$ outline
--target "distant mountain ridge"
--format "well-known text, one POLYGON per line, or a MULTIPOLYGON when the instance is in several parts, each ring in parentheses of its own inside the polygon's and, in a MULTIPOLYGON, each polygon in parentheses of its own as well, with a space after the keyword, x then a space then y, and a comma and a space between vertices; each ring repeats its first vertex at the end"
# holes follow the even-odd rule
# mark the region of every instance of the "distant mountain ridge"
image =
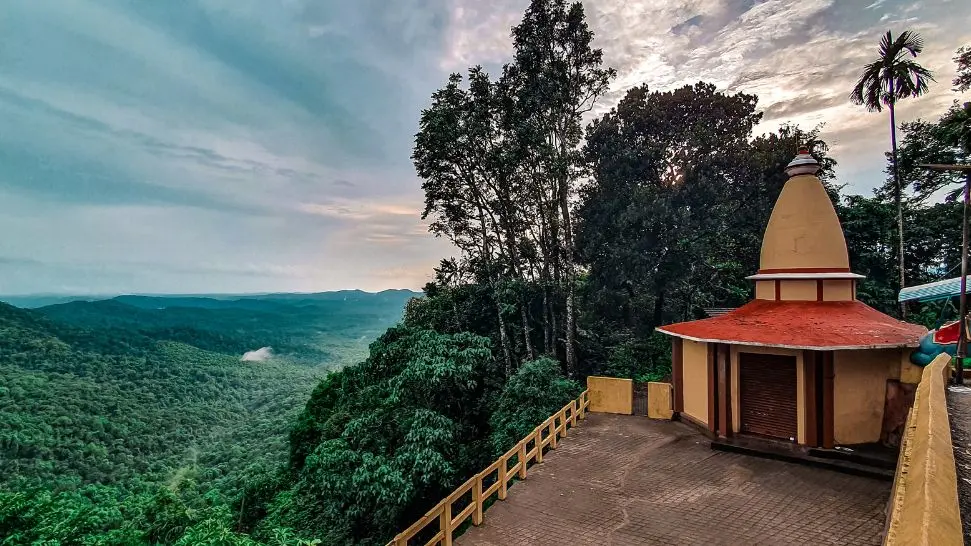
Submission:
MULTIPOLYGON (((369 292, 357 289, 305 293, 299 292, 235 293, 162 294, 143 293, 127 294, 79 295, 46 293, 19 295, 0 295, 0 301, 21 308, 36 308, 79 301, 89 302, 123 298, 141 298, 195 300, 202 299, 219 300, 266 299, 297 300, 337 300, 347 298, 365 298, 371 296, 386 296, 399 297, 407 294, 414 298, 423 294, 409 289, 388 289, 376 292, 369 292)), ((196 308, 201 305, 188 305, 196 308)))
POLYGON ((272 347, 274 353, 311 366, 323 363, 346 364, 346 355, 355 361, 365 355, 367 344, 361 340, 376 338, 385 328, 398 322, 408 300, 421 294, 404 290, 375 293, 352 291, 311 294, 290 294, 216 299, 210 297, 125 295, 97 301, 74 301, 35 308, 35 312, 61 323, 79 328, 110 330, 120 335, 126 332, 161 340, 182 342, 207 350, 238 355, 265 347, 272 347))

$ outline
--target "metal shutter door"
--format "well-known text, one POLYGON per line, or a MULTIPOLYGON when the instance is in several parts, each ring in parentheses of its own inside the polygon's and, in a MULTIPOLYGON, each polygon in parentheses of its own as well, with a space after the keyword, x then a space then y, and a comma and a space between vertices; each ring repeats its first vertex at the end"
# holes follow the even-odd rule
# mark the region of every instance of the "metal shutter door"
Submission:
POLYGON ((788 356, 742 353, 740 357, 740 382, 739 387, 741 432, 755 434, 788 440, 797 438, 797 391, 796 358, 788 356))

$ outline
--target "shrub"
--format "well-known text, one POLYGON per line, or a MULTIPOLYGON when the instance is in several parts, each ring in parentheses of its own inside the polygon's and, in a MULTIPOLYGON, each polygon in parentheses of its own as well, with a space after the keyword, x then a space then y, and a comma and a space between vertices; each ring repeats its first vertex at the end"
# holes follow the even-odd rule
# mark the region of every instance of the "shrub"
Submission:
POLYGON ((491 444, 496 454, 501 455, 548 417, 559 410, 582 392, 580 384, 563 376, 558 362, 548 357, 543 357, 537 360, 524 363, 505 385, 495 410, 489 421, 492 429, 491 444))

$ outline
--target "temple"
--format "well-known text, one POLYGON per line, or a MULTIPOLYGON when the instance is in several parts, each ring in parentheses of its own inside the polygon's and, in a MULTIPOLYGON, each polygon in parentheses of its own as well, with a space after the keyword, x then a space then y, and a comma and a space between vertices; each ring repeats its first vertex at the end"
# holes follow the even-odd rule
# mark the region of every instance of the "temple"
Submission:
POLYGON ((659 332, 673 336, 672 357, 675 414, 719 436, 751 435, 809 446, 826 447, 887 441, 888 432, 902 425, 912 388, 920 379, 922 369, 910 363, 908 356, 926 330, 922 327, 896 320, 856 300, 856 283, 862 276, 851 272, 844 234, 831 200, 817 175, 819 164, 804 147, 785 170, 789 177, 771 214, 762 242, 759 272, 749 277, 755 284, 755 299, 742 307, 716 317, 658 327, 659 332))

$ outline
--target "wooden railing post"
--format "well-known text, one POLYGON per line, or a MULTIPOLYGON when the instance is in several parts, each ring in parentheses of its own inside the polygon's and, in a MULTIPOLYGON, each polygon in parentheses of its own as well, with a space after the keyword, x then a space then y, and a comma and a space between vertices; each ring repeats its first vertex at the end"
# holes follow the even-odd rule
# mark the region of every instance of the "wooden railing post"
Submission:
POLYGON ((452 546, 451 511, 451 503, 447 498, 443 506, 442 513, 440 517, 440 528, 443 533, 442 544, 445 546, 452 546))
POLYGON ((551 449, 557 449, 557 439, 556 424, 555 426, 556 420, 555 414, 550 420, 549 428, 550 434, 550 445, 551 449))
POLYGON ((568 437, 567 431, 568 427, 567 422, 567 417, 566 410, 567 406, 563 407, 560 412, 560 416, 563 429, 562 430, 562 437, 568 437))
POLYGON ((519 471, 518 476, 520 480, 524 480, 526 477, 526 468, 527 464, 526 455, 526 446, 529 436, 520 441, 519 446, 518 455, 520 463, 520 467, 519 471))
POLYGON ((574 428, 577 424, 577 401, 572 399, 571 404, 571 423, 574 428))
POLYGON ((535 443, 537 451, 536 458, 537 463, 543 463, 543 448, 542 427, 538 427, 534 430, 535 438, 535 443))
POLYGON ((483 520, 482 477, 481 473, 477 474, 473 488, 473 502, 475 505, 472 516, 472 521, 474 526, 477 526, 481 524, 483 520))
POLYGON ((500 483, 498 494, 498 500, 505 500, 507 496, 507 469, 508 459, 504 456, 500 458, 500 464, 498 468, 498 479, 500 483))

